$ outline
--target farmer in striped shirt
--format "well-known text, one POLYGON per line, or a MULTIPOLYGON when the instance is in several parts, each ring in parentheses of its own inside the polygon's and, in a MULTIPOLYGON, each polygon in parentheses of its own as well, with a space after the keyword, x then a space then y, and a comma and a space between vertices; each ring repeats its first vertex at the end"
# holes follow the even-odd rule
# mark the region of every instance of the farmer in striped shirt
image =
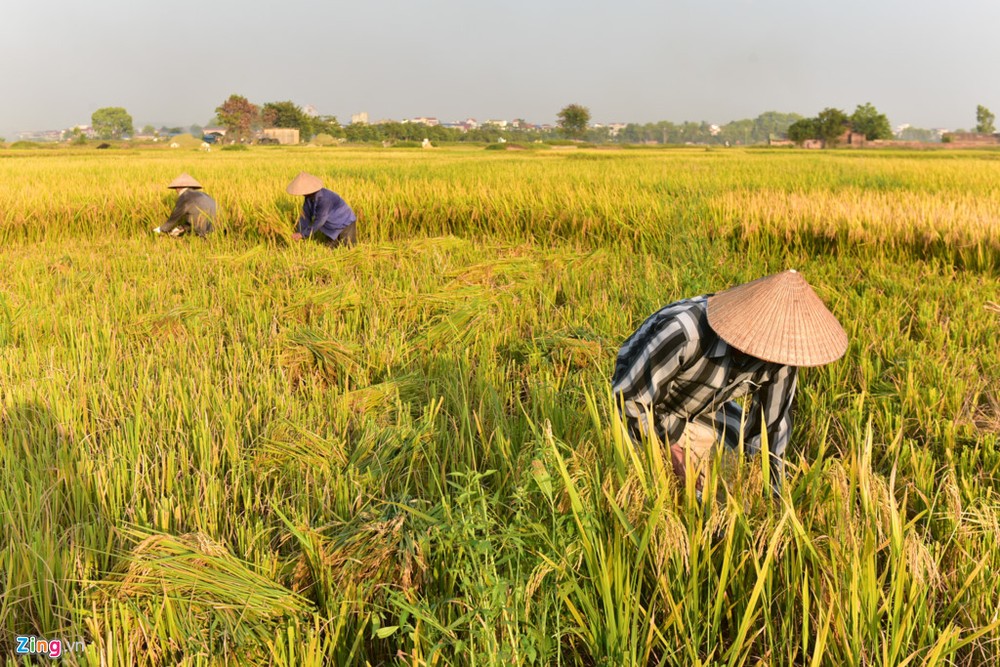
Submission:
POLYGON ((791 405, 795 394, 797 367, 822 365, 839 359, 847 349, 847 337, 842 327, 799 273, 793 270, 762 278, 713 295, 703 295, 669 304, 649 317, 620 348, 612 381, 614 393, 623 424, 632 440, 638 444, 646 436, 669 445, 674 472, 683 482, 687 468, 700 469, 717 441, 735 450, 744 434, 744 451, 750 456, 761 451, 761 433, 766 431, 770 462, 770 483, 774 495, 780 494, 784 473, 784 456, 792 427, 791 405), (752 394, 751 405, 745 414, 735 399, 752 394))

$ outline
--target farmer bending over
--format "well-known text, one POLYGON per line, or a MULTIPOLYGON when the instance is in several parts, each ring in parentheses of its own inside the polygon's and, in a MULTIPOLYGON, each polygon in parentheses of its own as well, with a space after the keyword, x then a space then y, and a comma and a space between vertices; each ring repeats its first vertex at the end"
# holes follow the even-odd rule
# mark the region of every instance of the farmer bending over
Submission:
POLYGON ((301 171, 287 187, 288 194, 304 196, 303 212, 298 220, 297 229, 292 238, 298 240, 313 238, 330 247, 336 247, 342 245, 353 246, 356 242, 356 217, 350 206, 336 193, 323 187, 320 178, 301 171))
POLYGON ((742 424, 746 454, 760 453, 762 432, 766 429, 770 466, 770 485, 775 496, 780 494, 784 473, 784 457, 792 427, 791 407, 796 387, 797 368, 827 364, 840 358, 847 349, 847 336, 840 324, 798 272, 791 270, 734 287, 716 294, 699 296, 669 304, 649 317, 625 342, 619 352, 612 381, 615 398, 627 432, 636 444, 646 435, 669 445, 674 472, 683 483, 688 464, 700 473, 696 485, 700 491, 703 478, 703 464, 717 441, 732 449, 738 448, 742 424), (746 415, 733 399, 752 394, 752 401, 746 415))
POLYGON ((165 223, 153 229, 154 233, 168 234, 175 237, 179 237, 193 228, 196 234, 203 238, 213 231, 213 221, 216 215, 216 203, 211 197, 201 191, 202 185, 187 173, 183 173, 170 183, 168 187, 177 191, 178 198, 174 208, 169 218, 165 223))

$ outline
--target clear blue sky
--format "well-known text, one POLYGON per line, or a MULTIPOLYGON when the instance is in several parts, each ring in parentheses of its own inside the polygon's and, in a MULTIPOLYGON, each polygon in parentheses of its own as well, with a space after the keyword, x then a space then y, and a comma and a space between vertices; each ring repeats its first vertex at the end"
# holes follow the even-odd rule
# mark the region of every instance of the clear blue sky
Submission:
POLYGON ((843 0, 834 3, 817 0, 509 0, 503 3, 450 0, 356 0, 349 2, 230 0, 5 0, 0 7, 0 137, 28 129, 57 129, 90 121, 91 112, 102 106, 125 106, 137 124, 205 124, 228 94, 240 93, 257 103, 290 99, 348 122, 352 113, 367 111, 372 119, 435 116, 442 120, 522 117, 536 123, 554 122, 558 109, 573 102, 589 106, 595 123, 702 120, 720 124, 772 110, 813 115, 829 105, 851 112, 858 103, 871 102, 895 124, 953 128, 974 126, 977 103, 1000 113, 1000 0, 843 0))

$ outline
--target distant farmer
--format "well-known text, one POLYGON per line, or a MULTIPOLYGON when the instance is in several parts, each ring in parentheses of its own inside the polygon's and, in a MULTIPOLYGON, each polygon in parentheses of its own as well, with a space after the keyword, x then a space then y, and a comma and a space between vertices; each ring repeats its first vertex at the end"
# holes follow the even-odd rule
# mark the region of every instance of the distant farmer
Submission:
POLYGON ((178 197, 174 208, 169 218, 165 223, 153 229, 154 233, 162 233, 178 237, 192 230, 200 237, 204 237, 213 231, 213 224, 216 214, 216 203, 211 197, 201 191, 202 185, 187 173, 183 173, 170 183, 167 187, 177 191, 178 197))
POLYGON ((317 177, 301 171, 287 187, 288 194, 304 196, 303 210, 297 224, 297 230, 293 235, 293 239, 298 240, 312 238, 330 247, 351 246, 356 243, 356 217, 350 206, 336 193, 323 187, 322 181, 317 177))
POLYGON ((669 447, 674 473, 684 482, 687 470, 699 471, 696 486, 702 487, 702 464, 718 441, 733 449, 738 447, 742 425, 745 452, 749 455, 761 452, 761 431, 766 431, 770 462, 770 483, 773 494, 780 495, 784 474, 784 457, 792 427, 791 405, 796 390, 797 368, 822 365, 839 359, 847 349, 847 337, 843 328, 800 274, 791 270, 730 288, 720 293, 699 296, 669 304, 649 317, 631 336, 619 351, 612 381, 615 398, 626 429, 634 443, 648 436, 669 447), (752 394, 752 401, 746 414, 733 399, 752 394))

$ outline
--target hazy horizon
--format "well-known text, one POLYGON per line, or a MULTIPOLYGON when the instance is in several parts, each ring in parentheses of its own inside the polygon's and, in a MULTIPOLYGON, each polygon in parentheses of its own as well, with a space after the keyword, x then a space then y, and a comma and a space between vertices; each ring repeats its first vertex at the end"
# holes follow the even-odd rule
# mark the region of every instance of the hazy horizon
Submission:
POLYGON ((704 121, 721 125, 769 111, 814 115, 826 106, 850 111, 870 101, 896 126, 905 123, 924 128, 972 128, 977 103, 1000 111, 1000 89, 989 81, 990 66, 1000 62, 1000 46, 991 34, 1000 17, 1000 4, 977 0, 956 0, 945 13, 938 3, 846 0, 835 7, 814 7, 790 0, 734 0, 712 6, 685 0, 661 6, 630 0, 610 6, 587 0, 512 1, 500 6, 475 6, 450 0, 403 3, 380 0, 336 7, 291 0, 275 11, 257 0, 223 0, 207 8, 192 0, 177 0, 166 9, 119 0, 48 4, 17 0, 0 14, 6 33, 0 45, 0 77, 9 102, 0 111, 0 136, 15 137, 18 131, 57 129, 88 123, 94 110, 112 105, 127 108, 137 127, 204 125, 230 93, 242 94, 255 103, 289 100, 350 123, 351 114, 366 111, 371 119, 429 116, 443 120, 524 118, 533 123, 554 123, 559 109, 572 102, 588 106, 594 122, 704 121))

